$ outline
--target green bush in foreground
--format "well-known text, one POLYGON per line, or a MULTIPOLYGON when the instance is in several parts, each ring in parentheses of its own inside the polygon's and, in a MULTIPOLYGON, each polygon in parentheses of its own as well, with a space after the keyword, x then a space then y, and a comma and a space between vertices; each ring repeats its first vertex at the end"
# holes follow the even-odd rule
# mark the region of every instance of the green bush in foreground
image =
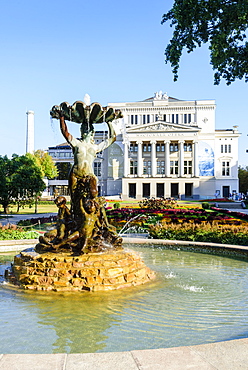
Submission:
POLYGON ((150 237, 156 239, 179 240, 189 241, 210 242, 224 244, 248 245, 248 227, 241 225, 218 225, 218 223, 212 225, 208 224, 204 225, 198 225, 193 223, 175 224, 164 224, 158 223, 155 225, 149 225, 149 231, 150 237))
POLYGON ((12 240, 31 239, 36 239, 40 236, 39 235, 37 232, 33 231, 28 231, 23 229, 11 228, 1 228, 0 231, 0 240, 12 240))

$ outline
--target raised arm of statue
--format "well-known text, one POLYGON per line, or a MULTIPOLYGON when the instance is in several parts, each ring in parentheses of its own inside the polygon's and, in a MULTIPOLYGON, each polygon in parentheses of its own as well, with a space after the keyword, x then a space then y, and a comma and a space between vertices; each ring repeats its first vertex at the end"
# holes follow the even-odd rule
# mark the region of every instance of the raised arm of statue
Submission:
POLYGON ((109 138, 103 141, 99 144, 97 145, 97 149, 96 151, 97 153, 102 151, 103 150, 109 147, 112 143, 116 141, 116 135, 115 131, 111 122, 107 122, 107 123, 109 130, 109 138))
POLYGON ((72 136, 68 131, 67 125, 66 125, 65 121, 64 116, 60 116, 60 128, 63 135, 69 144, 70 144, 73 137, 72 136))

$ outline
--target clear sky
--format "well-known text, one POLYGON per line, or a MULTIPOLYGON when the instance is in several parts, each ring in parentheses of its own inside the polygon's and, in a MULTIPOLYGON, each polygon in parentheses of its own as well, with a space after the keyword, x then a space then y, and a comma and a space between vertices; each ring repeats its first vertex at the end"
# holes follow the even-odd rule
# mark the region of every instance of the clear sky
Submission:
MULTIPOLYGON (((70 104, 77 100, 83 100, 85 94, 89 93, 92 102, 97 101, 103 105, 113 102, 140 101, 153 96, 155 92, 161 90, 178 99, 187 100, 215 99, 217 104, 216 117, 216 128, 231 128, 237 124, 242 135, 240 139, 239 161, 241 165, 248 165, 248 155, 245 151, 248 146, 248 85, 242 80, 227 86, 223 80, 219 86, 213 86, 213 73, 209 60, 209 53, 206 45, 190 54, 185 53, 181 61, 178 81, 174 83, 170 65, 164 64, 164 51, 167 43, 172 36, 172 29, 167 25, 161 25, 162 15, 171 8, 172 0, 156 0, 152 1, 136 0, 87 0, 2 0, 0 16, 0 48, 1 52, 0 89, 1 112, 0 123, 1 142, 0 155, 25 154, 26 110, 35 111, 35 149, 44 149, 64 141, 55 119, 51 124, 49 113, 52 106, 67 100, 70 104)), ((72 134, 79 135, 79 126, 71 122, 70 127, 72 134)))

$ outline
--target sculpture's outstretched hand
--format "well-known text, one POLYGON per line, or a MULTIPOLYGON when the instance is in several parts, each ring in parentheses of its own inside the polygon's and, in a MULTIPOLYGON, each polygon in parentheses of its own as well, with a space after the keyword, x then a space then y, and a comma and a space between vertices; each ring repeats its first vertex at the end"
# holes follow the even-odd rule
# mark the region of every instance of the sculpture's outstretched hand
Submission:
POLYGON ((64 102, 59 105, 61 106, 55 105, 54 105, 50 111, 50 116, 53 118, 60 119, 60 117, 65 117, 66 120, 70 120, 71 113, 70 111, 70 107, 69 103, 65 102, 64 102))
POLYGON ((52 118, 59 119, 61 114, 60 106, 56 105, 54 105, 50 111, 50 115, 52 118))

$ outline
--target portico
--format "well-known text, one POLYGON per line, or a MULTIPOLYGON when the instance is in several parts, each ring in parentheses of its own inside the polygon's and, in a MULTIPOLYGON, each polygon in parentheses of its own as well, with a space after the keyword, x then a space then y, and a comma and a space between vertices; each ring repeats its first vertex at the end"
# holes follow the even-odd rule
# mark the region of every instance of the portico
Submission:
POLYGON ((128 128, 126 132, 128 140, 124 141, 124 154, 125 162, 122 194, 139 199, 146 197, 164 197, 178 196, 185 193, 185 187, 187 187, 187 193, 193 197, 193 189, 199 187, 199 180, 198 161, 195 156, 198 152, 198 127, 188 128, 177 126, 159 121, 154 123, 141 125, 128 128))

